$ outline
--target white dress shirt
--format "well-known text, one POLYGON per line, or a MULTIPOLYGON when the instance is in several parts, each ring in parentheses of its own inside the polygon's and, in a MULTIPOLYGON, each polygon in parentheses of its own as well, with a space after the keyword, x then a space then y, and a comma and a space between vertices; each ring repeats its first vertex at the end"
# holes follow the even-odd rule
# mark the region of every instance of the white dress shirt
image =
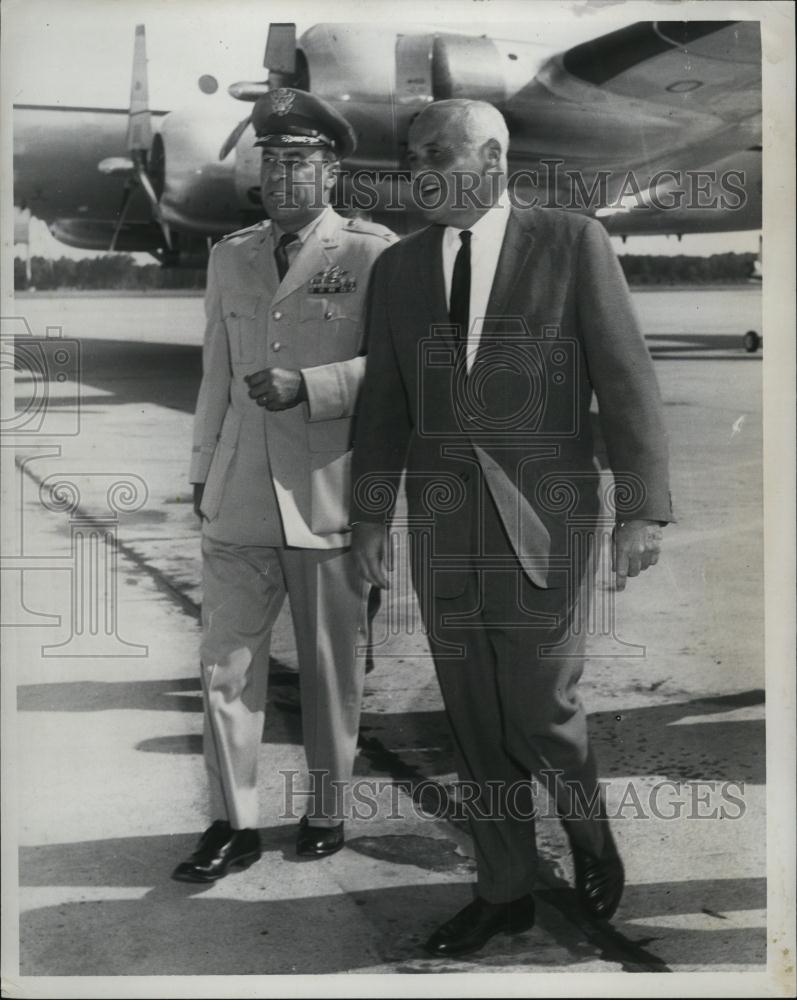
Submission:
MULTIPOLYGON (((471 275, 469 313, 469 328, 467 336, 466 360, 467 370, 470 371, 481 339, 483 324, 510 213, 510 204, 503 198, 498 204, 488 211, 470 227, 471 236, 471 275)), ((445 282, 446 302, 449 307, 454 266, 457 254, 462 244, 460 238, 461 229, 449 226, 445 230, 442 243, 443 269, 445 282)))

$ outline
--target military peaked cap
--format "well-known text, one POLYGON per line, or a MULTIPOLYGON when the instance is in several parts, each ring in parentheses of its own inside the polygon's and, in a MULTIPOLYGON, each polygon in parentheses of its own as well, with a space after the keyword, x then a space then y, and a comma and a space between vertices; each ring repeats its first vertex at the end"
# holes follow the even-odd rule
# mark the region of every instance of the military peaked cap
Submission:
POLYGON ((356 149, 356 140, 353 129, 344 117, 328 102, 309 92, 283 87, 270 92, 257 100, 253 110, 252 121, 256 136, 255 146, 293 147, 300 148, 329 147, 342 159, 348 156, 356 149))

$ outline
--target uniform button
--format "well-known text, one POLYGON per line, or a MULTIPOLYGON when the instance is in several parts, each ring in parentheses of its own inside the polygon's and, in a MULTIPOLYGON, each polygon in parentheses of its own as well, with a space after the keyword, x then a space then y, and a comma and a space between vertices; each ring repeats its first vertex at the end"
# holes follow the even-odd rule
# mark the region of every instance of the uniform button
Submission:
POLYGON ((281 348, 281 343, 277 341, 272 343, 272 349, 276 352, 278 352, 281 348))
POLYGON ((325 319, 330 320, 332 319, 334 315, 332 311, 327 311, 325 314, 325 319))
POLYGON ((276 320, 280 320, 282 317, 282 312, 278 310, 277 310, 273 312, 273 318, 276 320))

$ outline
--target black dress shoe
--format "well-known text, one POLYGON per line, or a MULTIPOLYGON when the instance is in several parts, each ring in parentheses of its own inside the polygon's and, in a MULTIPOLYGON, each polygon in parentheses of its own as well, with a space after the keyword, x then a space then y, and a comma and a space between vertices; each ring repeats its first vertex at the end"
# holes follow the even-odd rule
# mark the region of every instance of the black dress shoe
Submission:
POLYGON ((606 834, 607 842, 603 854, 597 857, 571 844, 574 862, 576 889, 580 904, 587 914, 595 919, 609 920, 617 910, 624 890, 625 878, 624 868, 612 836, 607 828, 606 834))
POLYGON ((296 843, 296 853, 301 856, 322 857, 332 854, 340 850, 344 845, 344 826, 343 821, 331 828, 310 826, 306 816, 303 816, 300 822, 296 843))
POLYGON ((261 849, 258 831, 251 829, 233 830, 227 821, 216 820, 202 836, 196 849, 189 860, 179 864, 171 875, 174 880, 205 883, 215 881, 226 875, 230 868, 237 867, 244 870, 261 858, 261 849))
POLYGON ((497 933, 515 934, 528 930, 534 925, 535 911, 533 896, 527 895, 506 903, 495 904, 478 897, 446 923, 442 925, 433 933, 424 946, 426 951, 436 957, 459 956, 478 951, 497 933))

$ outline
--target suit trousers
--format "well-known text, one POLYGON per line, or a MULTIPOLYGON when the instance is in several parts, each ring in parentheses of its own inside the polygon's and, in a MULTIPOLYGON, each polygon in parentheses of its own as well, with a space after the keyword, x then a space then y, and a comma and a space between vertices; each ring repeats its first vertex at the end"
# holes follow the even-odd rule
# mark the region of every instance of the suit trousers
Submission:
POLYGON ((342 790, 351 777, 356 748, 365 671, 365 657, 356 651, 365 644, 367 587, 358 575, 350 549, 312 549, 240 545, 215 540, 203 535, 203 582, 201 670, 205 716, 204 757, 209 780, 211 817, 228 819, 234 829, 255 828, 259 825, 258 758, 265 717, 271 631, 288 592, 298 657, 304 747, 312 784, 308 818, 319 821, 339 819, 342 790))
POLYGON ((593 580, 591 564, 558 575, 561 586, 545 589, 534 586, 521 570, 488 492, 483 491, 483 510, 471 511, 483 530, 467 570, 458 569, 465 590, 454 598, 435 595, 434 574, 418 565, 413 573, 454 744, 455 759, 476 856, 479 895, 491 902, 508 902, 531 891, 537 869, 532 774, 551 796, 572 843, 598 855, 604 846, 605 811, 594 758, 589 745, 585 711, 577 687, 583 668, 586 617, 593 580))

